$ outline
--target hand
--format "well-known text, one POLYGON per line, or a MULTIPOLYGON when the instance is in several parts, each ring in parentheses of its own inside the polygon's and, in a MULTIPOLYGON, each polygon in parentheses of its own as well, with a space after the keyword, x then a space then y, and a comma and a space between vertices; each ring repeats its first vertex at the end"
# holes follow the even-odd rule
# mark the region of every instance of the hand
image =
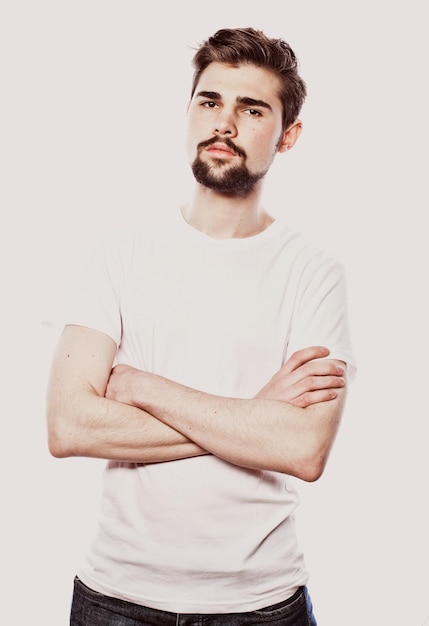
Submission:
POLYGON ((284 365, 258 393, 255 397, 260 398, 279 400, 303 408, 321 402, 332 400, 337 396, 337 389, 344 387, 345 383, 344 375, 345 367, 341 365, 339 361, 325 360, 329 353, 327 348, 318 346, 303 349, 296 352, 288 359, 284 365))
POLYGON ((139 370, 130 366, 121 364, 115 366, 111 371, 105 392, 105 396, 106 398, 134 406, 136 405, 133 400, 135 392, 141 385, 141 378, 142 372, 139 370))

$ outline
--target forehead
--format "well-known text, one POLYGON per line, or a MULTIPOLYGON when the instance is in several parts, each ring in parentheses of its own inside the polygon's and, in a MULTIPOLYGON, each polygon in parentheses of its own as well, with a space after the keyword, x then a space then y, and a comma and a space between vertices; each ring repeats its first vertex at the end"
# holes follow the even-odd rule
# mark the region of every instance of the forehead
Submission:
POLYGON ((236 66, 217 62, 213 62, 203 71, 196 86, 195 93, 202 91, 218 92, 223 98, 251 98, 257 100, 263 100, 274 106, 281 106, 281 102, 278 95, 280 92, 280 79, 271 71, 252 64, 245 64, 236 66))

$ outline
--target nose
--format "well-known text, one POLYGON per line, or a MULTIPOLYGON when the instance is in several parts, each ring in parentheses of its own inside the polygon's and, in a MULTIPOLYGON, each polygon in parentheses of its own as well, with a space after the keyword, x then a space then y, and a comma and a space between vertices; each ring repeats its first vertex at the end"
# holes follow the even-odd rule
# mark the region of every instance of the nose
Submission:
POLYGON ((220 110, 218 115, 215 121, 214 134, 217 135, 227 135, 234 138, 237 134, 237 128, 233 112, 227 110, 224 106, 224 108, 220 110))

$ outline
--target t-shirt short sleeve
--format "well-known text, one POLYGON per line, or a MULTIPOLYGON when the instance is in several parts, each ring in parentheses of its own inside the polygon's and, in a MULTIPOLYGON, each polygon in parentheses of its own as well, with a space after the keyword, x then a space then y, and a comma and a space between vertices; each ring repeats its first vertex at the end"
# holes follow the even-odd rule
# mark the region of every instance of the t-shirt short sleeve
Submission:
POLYGON ((356 370, 356 364, 350 340, 350 333, 347 308, 347 292, 344 266, 337 260, 321 251, 313 257, 304 270, 297 296, 288 346, 288 357, 294 352, 305 347, 317 345, 324 345, 330 349, 329 358, 341 360, 347 364, 350 379, 354 378, 356 370))
POLYGON ((124 260, 118 248, 109 242, 105 242, 99 245, 97 249, 89 254, 80 277, 77 281, 64 315, 64 323, 83 326, 94 329, 111 337, 118 347, 121 342, 122 330, 120 306, 121 288, 123 282, 124 260))

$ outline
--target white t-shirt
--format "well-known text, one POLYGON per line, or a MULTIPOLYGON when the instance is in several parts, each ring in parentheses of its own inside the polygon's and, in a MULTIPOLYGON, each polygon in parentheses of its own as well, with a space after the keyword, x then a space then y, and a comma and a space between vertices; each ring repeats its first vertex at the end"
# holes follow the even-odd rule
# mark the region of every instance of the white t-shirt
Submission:
MULTIPOLYGON (((345 361, 353 371, 354 365, 348 330, 344 273, 340 264, 277 220, 260 235, 241 239, 214 239, 188 226, 180 214, 165 224, 145 227, 109 249, 86 275, 85 283, 67 322, 94 328, 112 337, 118 346, 117 362, 149 371, 197 389, 222 396, 252 398, 295 350, 312 345, 327 345, 331 351, 330 357, 345 361)), ((296 539, 293 512, 299 502, 291 477, 279 473, 239 468, 211 455, 157 464, 108 463, 103 477, 103 492, 99 530, 79 575, 83 582, 98 592, 161 610, 183 613, 220 613, 250 611, 284 600, 308 580, 307 571, 296 539)))

